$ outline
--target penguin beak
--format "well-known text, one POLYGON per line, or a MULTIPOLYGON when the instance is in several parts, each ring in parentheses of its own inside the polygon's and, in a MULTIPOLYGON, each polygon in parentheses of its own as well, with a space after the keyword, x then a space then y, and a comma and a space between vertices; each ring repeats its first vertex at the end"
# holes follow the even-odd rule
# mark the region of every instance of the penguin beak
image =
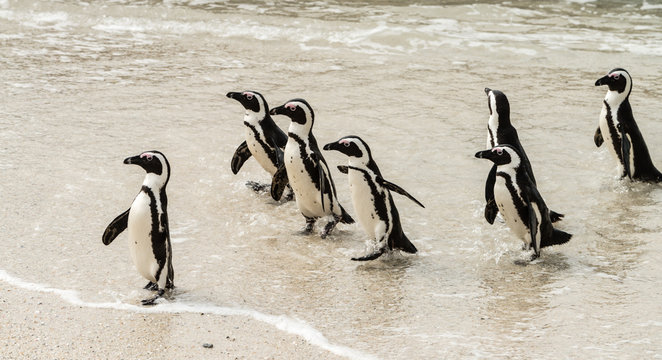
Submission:
POLYGON ((609 75, 605 75, 605 76, 599 79, 595 82, 595 86, 599 86, 606 85, 610 84, 610 83, 613 78, 612 79, 609 75))
POLYGON ((327 151, 334 150, 340 150, 340 144, 337 142, 332 142, 325 145, 324 145, 323 149, 327 151))
POLYGON ((280 115, 284 114, 284 106, 280 106, 275 108, 274 108, 270 110, 270 115, 280 115))
POLYGON ((476 153, 475 156, 476 158, 480 158, 484 159, 493 160, 494 156, 494 152, 491 151, 493 150, 484 150, 476 153))
POLYGON ((226 97, 233 99, 236 99, 236 96, 240 94, 237 92, 228 92, 226 95, 226 97))
POLYGON ((492 90, 491 89, 486 87, 484 90, 485 94, 489 96, 489 94, 492 90))
POLYGON ((139 164, 143 161, 142 160, 139 154, 135 156, 129 157, 125 159, 124 159, 123 163, 126 164, 136 164, 141 165, 139 164))

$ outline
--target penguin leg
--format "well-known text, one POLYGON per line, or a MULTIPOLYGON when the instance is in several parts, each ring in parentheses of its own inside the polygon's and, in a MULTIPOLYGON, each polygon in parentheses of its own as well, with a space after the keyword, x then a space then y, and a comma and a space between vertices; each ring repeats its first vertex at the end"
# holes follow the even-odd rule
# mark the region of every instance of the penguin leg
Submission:
POLYGON ((151 281, 148 282, 148 283, 143 289, 154 291, 158 290, 158 284, 151 281))
POLYGON ((289 184, 287 186, 287 193, 285 197, 285 201, 288 202, 294 200, 294 192, 289 184))
POLYGON ((335 227, 338 222, 338 220, 334 215, 334 219, 326 224, 324 228, 320 234, 321 238, 323 239, 327 237, 335 227))
POLYGON ((165 291, 164 289, 158 289, 157 293, 154 297, 147 299, 142 300, 141 303, 142 305, 147 306, 155 305, 155 302, 156 300, 164 295, 165 291))
POLYGON ((386 228, 384 223, 380 222, 375 229, 375 237, 379 239, 376 243, 376 250, 369 254, 356 258, 351 258, 351 260, 356 261, 365 261, 374 260, 378 258, 387 251, 387 247, 386 234, 385 232, 386 228))
POLYGON ((304 216, 306 220, 306 224, 303 230, 301 230, 305 233, 311 233, 313 230, 316 220, 316 218, 308 217, 304 215, 304 216))

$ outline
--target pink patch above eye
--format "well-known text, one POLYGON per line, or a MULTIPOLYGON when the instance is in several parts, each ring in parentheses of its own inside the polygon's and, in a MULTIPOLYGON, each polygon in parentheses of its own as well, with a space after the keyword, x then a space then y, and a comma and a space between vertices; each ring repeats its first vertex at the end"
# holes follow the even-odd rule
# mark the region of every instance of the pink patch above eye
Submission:
POLYGON ((503 149, 501 148, 496 148, 492 151, 495 152, 499 155, 501 155, 503 153, 503 149))
POLYGON ((254 94, 250 92, 244 92, 243 95, 247 97, 248 100, 252 100, 252 99, 254 96, 254 94))
POLYGON ((341 140, 340 139, 339 144, 343 144, 345 147, 349 147, 350 143, 350 141, 346 140, 341 140))
POLYGON ((297 106, 296 104, 292 103, 288 103, 284 106, 288 109, 292 111, 296 110, 297 106))
POLYGON ((148 160, 152 160, 153 155, 149 153, 144 153, 140 155, 140 158, 146 158, 148 160))

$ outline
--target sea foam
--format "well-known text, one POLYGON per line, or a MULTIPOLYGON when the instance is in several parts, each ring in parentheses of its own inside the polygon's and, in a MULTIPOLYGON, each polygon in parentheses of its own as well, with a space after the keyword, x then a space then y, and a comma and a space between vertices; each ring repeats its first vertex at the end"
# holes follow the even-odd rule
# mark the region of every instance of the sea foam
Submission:
POLYGON ((272 315, 249 309, 224 307, 211 304, 184 302, 164 302, 152 307, 145 307, 119 302, 89 302, 80 298, 78 291, 54 288, 41 284, 28 282, 8 274, 5 270, 0 270, 0 280, 12 286, 30 291, 53 294, 58 296, 72 305, 100 309, 111 309, 141 313, 205 313, 226 316, 239 316, 248 317, 261 322, 269 324, 282 331, 302 338, 312 345, 316 346, 337 355, 352 359, 376 359, 376 357, 348 347, 331 343, 320 331, 303 321, 283 315, 272 315))

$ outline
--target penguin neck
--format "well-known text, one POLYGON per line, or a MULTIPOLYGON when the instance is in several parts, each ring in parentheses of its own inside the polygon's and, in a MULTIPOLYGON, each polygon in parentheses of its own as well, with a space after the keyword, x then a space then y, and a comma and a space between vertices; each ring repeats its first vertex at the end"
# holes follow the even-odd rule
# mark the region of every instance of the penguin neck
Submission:
POLYGON ((164 174, 160 175, 153 173, 147 173, 141 186, 147 187, 151 189, 157 193, 161 188, 165 188, 167 182, 167 178, 164 174))
POLYGON ((604 101, 613 109, 617 109, 620 104, 624 102, 628 101, 629 96, 629 92, 624 91, 620 93, 617 91, 613 91, 609 90, 606 94, 604 101))
POLYGON ((349 157, 348 165, 351 166, 359 168, 367 168, 368 163, 367 160, 362 157, 361 158, 353 157, 349 157))
POLYGON ((311 127, 310 122, 306 122, 306 124, 300 124, 293 121, 292 120, 288 129, 288 132, 296 135, 302 139, 307 140, 309 134, 310 134, 312 126, 311 127))
POLYGON ((254 112, 250 110, 246 110, 244 117, 244 122, 245 122, 251 125, 256 126, 265 118, 265 114, 262 112, 254 112))

